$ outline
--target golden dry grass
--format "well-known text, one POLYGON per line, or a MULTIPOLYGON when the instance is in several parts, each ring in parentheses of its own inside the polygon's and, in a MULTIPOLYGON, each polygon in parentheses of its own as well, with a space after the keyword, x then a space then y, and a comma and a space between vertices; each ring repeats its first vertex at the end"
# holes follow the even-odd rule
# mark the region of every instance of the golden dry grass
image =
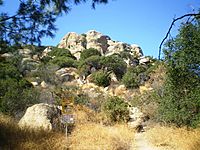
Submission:
POLYGON ((22 149, 31 150, 55 150, 53 149, 60 150, 67 149, 68 143, 64 135, 60 133, 51 132, 47 132, 43 130, 41 130, 37 131, 26 128, 27 129, 23 128, 24 129, 19 128, 16 122, 11 118, 7 116, 3 115, 0 114, 0 149, 5 149, 24 150, 22 149))
POLYGON ((94 150, 98 149, 103 150, 126 150, 130 149, 133 143, 134 139, 134 131, 131 131, 127 126, 123 125, 108 126, 104 126, 99 124, 88 123, 88 124, 81 125, 76 127, 75 131, 72 134, 71 141, 72 143, 71 148, 75 150, 94 150))
POLYGON ((76 108, 76 113, 77 119, 76 126, 70 137, 71 144, 70 148, 74 150, 94 150, 98 149, 103 150, 125 150, 130 149, 134 141, 134 130, 129 129, 125 124, 110 126, 108 126, 102 125, 109 120, 102 114, 96 113, 93 111, 87 108, 87 107, 82 106, 78 108, 76 108))
POLYGON ((147 137, 153 144, 157 146, 162 147, 165 149, 176 150, 199 150, 200 148, 200 129, 189 129, 191 130, 184 128, 168 127, 158 126, 157 126, 152 129, 150 129, 147 133, 147 137))
POLYGON ((17 124, 13 119, 9 117, 4 115, 0 115, 0 149, 5 149, 24 150, 22 149, 31 150, 62 150, 66 149, 79 150, 94 150, 98 149, 105 150, 127 150, 131 148, 134 141, 134 131, 130 129, 125 125, 106 126, 101 124, 101 119, 100 115, 94 112, 89 109, 82 107, 76 110, 77 119, 76 122, 75 127, 71 135, 67 139, 65 134, 53 132, 49 132, 42 130, 35 131, 28 128, 19 128, 17 124))

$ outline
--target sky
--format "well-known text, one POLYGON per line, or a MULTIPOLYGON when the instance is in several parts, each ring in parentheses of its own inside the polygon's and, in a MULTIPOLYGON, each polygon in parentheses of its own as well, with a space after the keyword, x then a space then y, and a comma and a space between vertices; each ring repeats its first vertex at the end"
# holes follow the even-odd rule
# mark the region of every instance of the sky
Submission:
MULTIPOLYGON (((152 56, 158 58, 158 48, 168 29, 174 17, 178 17, 193 11, 193 9, 198 10, 200 7, 200 0, 112 0, 107 4, 97 5, 95 10, 91 8, 91 0, 87 1, 89 2, 78 5, 71 5, 72 10, 66 15, 60 16, 56 22, 56 26, 58 30, 54 39, 48 38, 42 38, 42 45, 52 45, 56 46, 65 34, 69 32, 85 33, 90 30, 95 30, 109 36, 114 40, 124 42, 130 44, 138 44, 142 49, 145 55, 152 56)), ((16 5, 15 0, 9 0, 10 2, 7 1, 7 6, 6 10, 11 11, 17 8, 16 5)), ((172 35, 176 35, 178 27, 180 22, 178 22, 172 31, 172 35)))

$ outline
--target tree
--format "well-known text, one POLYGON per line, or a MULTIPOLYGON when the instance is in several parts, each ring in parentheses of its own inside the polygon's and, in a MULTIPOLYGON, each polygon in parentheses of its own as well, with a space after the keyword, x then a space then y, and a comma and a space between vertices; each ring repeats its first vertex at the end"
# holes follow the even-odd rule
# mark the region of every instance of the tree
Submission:
MULTIPOLYGON (((19 4, 18 9, 14 15, 10 15, 6 12, 1 12, 0 15, 0 42, 4 41, 5 42, 12 44, 21 44, 25 43, 28 44, 28 43, 32 44, 36 43, 40 45, 41 43, 41 38, 45 36, 55 37, 54 36, 54 32, 57 30, 55 26, 56 19, 63 14, 69 12, 71 3, 78 4, 82 2, 86 2, 88 0, 74 0, 71 2, 72 1, 66 0, 19 0, 19 4)), ((95 8, 95 4, 102 3, 106 3, 109 1, 107 0, 92 0, 92 7, 95 8)), ((0 5, 3 6, 3 0, 0 0, 0 5)))
POLYGON ((112 56, 102 57, 102 59, 100 61, 101 66, 103 66, 103 68, 107 71, 113 71, 119 80, 120 79, 121 79, 124 74, 126 71, 127 66, 123 59, 117 55, 110 55, 112 56))
POLYGON ((92 56, 101 56, 101 54, 98 50, 93 48, 88 48, 90 49, 86 49, 81 52, 80 59, 83 60, 84 60, 92 56))
POLYGON ((167 64, 167 76, 165 84, 164 89, 163 97, 160 102, 159 112, 160 118, 163 121, 177 124, 179 126, 184 125, 193 126, 197 126, 200 121, 200 58, 200 21, 197 17, 193 22, 188 22, 181 25, 178 35, 175 38, 170 40, 166 43, 165 56, 165 60, 167 64))
POLYGON ((14 65, 8 62, 0 62, 1 71, 0 72, 0 112, 4 112, 3 113, 15 116, 15 117, 19 115, 28 107, 33 104, 38 103, 39 96, 39 92, 31 86, 33 85, 27 81, 20 76, 20 73, 14 65))

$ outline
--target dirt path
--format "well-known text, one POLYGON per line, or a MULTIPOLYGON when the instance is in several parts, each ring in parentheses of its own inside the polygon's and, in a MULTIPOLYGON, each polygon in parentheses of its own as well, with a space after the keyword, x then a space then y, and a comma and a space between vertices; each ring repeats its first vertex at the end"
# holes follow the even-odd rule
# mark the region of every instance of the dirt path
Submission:
POLYGON ((135 145, 133 149, 134 150, 162 150, 150 144, 149 142, 145 137, 145 133, 141 132, 143 133, 136 133, 135 136, 135 143, 134 141, 135 145))

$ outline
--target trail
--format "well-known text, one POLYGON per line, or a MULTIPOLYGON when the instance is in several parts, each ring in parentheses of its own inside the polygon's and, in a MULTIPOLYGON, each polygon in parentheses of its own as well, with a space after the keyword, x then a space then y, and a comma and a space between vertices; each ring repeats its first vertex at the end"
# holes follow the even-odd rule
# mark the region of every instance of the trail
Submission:
POLYGON ((143 132, 141 133, 136 133, 135 136, 135 143, 134 141, 135 146, 134 146, 133 150, 161 150, 161 149, 150 144, 149 142, 145 137, 145 133, 143 132))

